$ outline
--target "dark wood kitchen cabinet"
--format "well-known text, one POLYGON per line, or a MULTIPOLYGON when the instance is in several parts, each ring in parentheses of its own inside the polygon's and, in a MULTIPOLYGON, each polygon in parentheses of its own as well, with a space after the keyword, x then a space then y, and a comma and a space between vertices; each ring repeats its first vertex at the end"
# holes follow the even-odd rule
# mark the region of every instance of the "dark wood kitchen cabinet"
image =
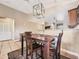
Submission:
POLYGON ((76 26, 77 24, 77 9, 76 8, 68 11, 69 17, 69 27, 72 28, 76 26))

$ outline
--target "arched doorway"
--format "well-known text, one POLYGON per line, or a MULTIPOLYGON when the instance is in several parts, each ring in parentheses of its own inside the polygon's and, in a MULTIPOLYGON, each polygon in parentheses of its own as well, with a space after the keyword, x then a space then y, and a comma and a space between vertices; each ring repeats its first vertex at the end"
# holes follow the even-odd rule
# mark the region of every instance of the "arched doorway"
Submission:
POLYGON ((14 39, 14 19, 9 18, 5 17, 0 17, 0 41, 5 40, 9 40, 14 39))

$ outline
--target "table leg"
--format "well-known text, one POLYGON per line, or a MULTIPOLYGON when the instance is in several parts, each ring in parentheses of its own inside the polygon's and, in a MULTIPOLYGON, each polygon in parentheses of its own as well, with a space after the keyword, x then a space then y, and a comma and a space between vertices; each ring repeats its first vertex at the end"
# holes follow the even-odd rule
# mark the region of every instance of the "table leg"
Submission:
POLYGON ((21 42, 21 54, 23 57, 23 51, 24 53, 23 48, 24 44, 23 40, 24 42, 23 37, 22 35, 21 39, 22 37, 21 42))
POLYGON ((50 59, 50 44, 51 38, 50 37, 46 37, 45 41, 46 39, 46 42, 44 46, 44 59, 50 59))

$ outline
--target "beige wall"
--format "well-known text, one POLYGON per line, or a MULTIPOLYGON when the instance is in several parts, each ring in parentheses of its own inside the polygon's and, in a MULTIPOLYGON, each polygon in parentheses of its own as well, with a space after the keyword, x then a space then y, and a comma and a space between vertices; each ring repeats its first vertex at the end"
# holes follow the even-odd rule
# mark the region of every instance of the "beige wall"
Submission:
POLYGON ((33 30, 31 31, 39 30, 39 27, 40 25, 36 23, 29 21, 27 21, 31 19, 32 18, 28 18, 30 17, 26 14, 20 12, 11 8, 9 8, 3 5, 0 5, 0 17, 9 17, 14 19, 15 23, 15 35, 14 35, 16 40, 17 39, 19 38, 19 34, 22 32, 27 31, 33 30))
POLYGON ((79 54, 79 30, 73 29, 75 30, 71 29, 73 30, 70 29, 69 30, 65 30, 64 33, 62 40, 62 48, 66 49, 67 51, 71 51, 70 52, 79 54))
POLYGON ((17 19, 16 21, 15 19, 15 36, 17 40, 19 37, 19 33, 21 33, 25 31, 33 31, 34 32, 39 30, 39 26, 41 25, 31 22, 26 21, 28 20, 17 19))

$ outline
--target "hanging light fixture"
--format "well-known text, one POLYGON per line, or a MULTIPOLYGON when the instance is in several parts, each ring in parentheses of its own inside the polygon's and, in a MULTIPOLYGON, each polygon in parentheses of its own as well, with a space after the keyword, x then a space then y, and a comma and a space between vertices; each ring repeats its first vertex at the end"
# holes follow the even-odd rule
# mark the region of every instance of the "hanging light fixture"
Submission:
POLYGON ((40 2, 34 5, 33 6, 33 16, 37 17, 38 18, 44 18, 45 10, 44 6, 42 2, 40 2))

